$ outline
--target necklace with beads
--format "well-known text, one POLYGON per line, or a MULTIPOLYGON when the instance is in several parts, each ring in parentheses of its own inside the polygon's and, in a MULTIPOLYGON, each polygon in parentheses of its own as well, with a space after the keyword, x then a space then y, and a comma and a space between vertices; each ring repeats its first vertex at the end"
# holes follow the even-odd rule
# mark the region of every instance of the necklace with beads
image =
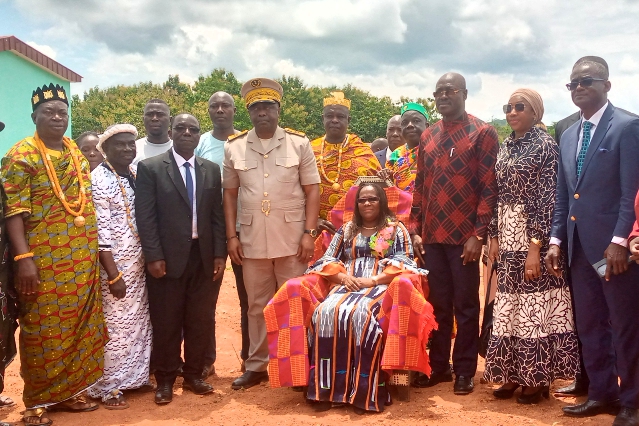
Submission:
POLYGON ((68 202, 59 182, 53 163, 44 143, 36 132, 34 138, 36 146, 43 160, 52 189, 55 195, 60 201, 67 212, 74 217, 73 223, 77 227, 85 226, 86 220, 83 215, 86 205, 87 199, 84 184, 84 178, 82 173, 81 164, 77 154, 74 150, 67 137, 63 137, 63 144, 70 152, 75 171, 78 178, 79 191, 78 200, 72 202, 68 202))
POLYGON ((320 169, 322 175, 326 181, 332 184, 332 188, 336 191, 340 189, 339 179, 341 171, 342 157, 342 153, 345 151, 348 144, 348 134, 346 134, 344 140, 338 149, 337 174, 334 181, 328 178, 324 166, 324 156, 325 140, 325 136, 323 137, 320 150, 320 159, 319 163, 320 169))
MULTIPOLYGON (((105 163, 111 171, 115 176, 121 192, 122 194, 124 204, 127 218, 127 223, 131 231, 135 237, 138 237, 138 233, 134 226, 127 194, 123 184, 122 183, 119 174, 115 170, 113 166, 105 159, 105 163)), ((129 165, 129 171, 135 180, 136 175, 132 168, 129 165)))

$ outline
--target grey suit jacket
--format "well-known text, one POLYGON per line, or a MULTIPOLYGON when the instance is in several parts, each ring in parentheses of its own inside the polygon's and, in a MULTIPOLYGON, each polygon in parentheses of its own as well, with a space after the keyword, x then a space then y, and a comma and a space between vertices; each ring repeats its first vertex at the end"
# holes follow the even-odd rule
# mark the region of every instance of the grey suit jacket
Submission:
POLYGON ((390 148, 385 148, 385 149, 378 151, 374 153, 380 164, 382 169, 385 168, 386 162, 386 158, 387 152, 389 149, 390 148))

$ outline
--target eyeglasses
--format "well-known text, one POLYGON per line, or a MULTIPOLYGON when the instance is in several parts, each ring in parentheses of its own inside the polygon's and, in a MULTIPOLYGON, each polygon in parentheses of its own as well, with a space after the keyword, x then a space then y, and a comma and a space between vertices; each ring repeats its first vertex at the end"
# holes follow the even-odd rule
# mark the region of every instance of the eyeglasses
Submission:
POLYGON ((450 97, 456 94, 462 90, 462 89, 442 88, 434 92, 433 93, 434 98, 439 98, 445 95, 446 97, 450 97))
POLYGON ((184 133, 188 129, 191 134, 196 134, 200 132, 200 128, 193 126, 187 126, 180 125, 173 127, 173 132, 184 133))
POLYGON ((517 103, 513 105, 511 104, 507 104, 503 106, 503 112, 506 114, 510 113, 513 109, 518 112, 522 112, 526 109, 524 103, 517 103))
POLYGON ((583 88, 592 86, 593 82, 596 81, 607 81, 607 79, 588 77, 587 77, 580 80, 574 80, 567 84, 566 85, 566 86, 569 91, 573 91, 577 89, 578 86, 585 87, 583 88))
POLYGON ((369 197, 365 198, 358 198, 358 201, 357 199, 358 204, 364 204, 367 202, 369 202, 371 204, 379 202, 380 198, 378 197, 369 197))

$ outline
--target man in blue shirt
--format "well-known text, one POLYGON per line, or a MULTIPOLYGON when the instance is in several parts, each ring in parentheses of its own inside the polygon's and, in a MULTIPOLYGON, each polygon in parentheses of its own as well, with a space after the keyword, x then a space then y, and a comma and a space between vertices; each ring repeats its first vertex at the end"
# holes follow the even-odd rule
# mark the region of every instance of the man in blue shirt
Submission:
MULTIPOLYGON (((231 95, 225 92, 220 91, 215 93, 210 97, 208 110, 213 126, 212 130, 203 134, 195 151, 195 155, 217 163, 222 169, 224 157, 224 145, 230 135, 240 133, 232 127, 236 110, 234 99, 231 95)), ((244 371, 244 362, 248 357, 249 344, 248 327, 248 301, 243 279, 242 266, 232 263, 241 310, 242 347, 240 356, 242 360, 242 371, 244 371)), ((216 359, 215 316, 215 310, 222 280, 214 281, 215 291, 213 309, 213 325, 210 344, 206 356, 206 364, 203 376, 204 379, 215 372, 214 363, 216 359)))

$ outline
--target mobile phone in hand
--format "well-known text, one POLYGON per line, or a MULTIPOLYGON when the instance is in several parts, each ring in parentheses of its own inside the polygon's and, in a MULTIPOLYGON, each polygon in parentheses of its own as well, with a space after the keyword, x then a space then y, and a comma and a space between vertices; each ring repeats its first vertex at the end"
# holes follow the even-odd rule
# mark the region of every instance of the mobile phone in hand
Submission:
MULTIPOLYGON (((605 276, 607 268, 607 258, 606 260, 605 258, 592 265, 593 267, 601 278, 605 278, 605 276)), ((628 259, 628 264, 630 264, 635 261, 630 257, 628 259)))

